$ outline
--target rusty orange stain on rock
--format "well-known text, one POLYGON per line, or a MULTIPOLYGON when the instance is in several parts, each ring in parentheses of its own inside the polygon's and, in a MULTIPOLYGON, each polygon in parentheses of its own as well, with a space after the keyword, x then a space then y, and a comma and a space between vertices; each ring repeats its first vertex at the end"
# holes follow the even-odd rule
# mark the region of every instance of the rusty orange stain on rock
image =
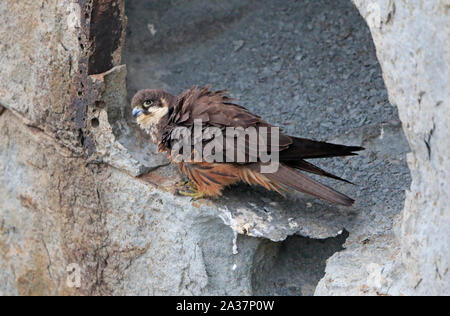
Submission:
POLYGON ((21 194, 19 197, 20 201, 22 206, 28 209, 35 210, 35 211, 39 210, 39 207, 36 202, 33 201, 31 197, 27 195, 21 194))

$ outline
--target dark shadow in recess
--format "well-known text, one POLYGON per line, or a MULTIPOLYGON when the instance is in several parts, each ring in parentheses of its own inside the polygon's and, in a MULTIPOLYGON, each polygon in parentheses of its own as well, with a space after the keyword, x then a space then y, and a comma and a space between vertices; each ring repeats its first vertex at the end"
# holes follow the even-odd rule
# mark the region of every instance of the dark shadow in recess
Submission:
POLYGON ((318 283, 325 274, 326 260, 335 253, 344 249, 342 246, 350 234, 344 230, 341 234, 336 237, 322 240, 296 236, 288 237, 285 241, 278 243, 267 241, 260 245, 255 255, 253 264, 252 279, 253 295, 273 295, 312 296, 318 283))

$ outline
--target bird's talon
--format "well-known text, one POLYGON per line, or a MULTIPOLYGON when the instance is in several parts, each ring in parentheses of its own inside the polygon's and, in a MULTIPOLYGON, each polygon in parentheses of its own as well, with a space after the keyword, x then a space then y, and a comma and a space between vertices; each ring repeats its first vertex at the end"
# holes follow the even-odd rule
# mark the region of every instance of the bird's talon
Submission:
POLYGON ((197 189, 197 188, 196 184, 191 181, 180 181, 175 184, 180 187, 185 187, 193 191, 196 191, 197 189))
POLYGON ((193 192, 182 191, 178 191, 179 194, 184 196, 188 196, 192 198, 191 200, 195 200, 193 201, 200 199, 204 197, 204 194, 196 190, 193 190, 193 192))
POLYGON ((184 196, 188 196, 192 198, 192 200, 196 200, 200 199, 204 197, 204 194, 198 191, 197 185, 194 182, 190 181, 181 181, 178 183, 182 184, 181 186, 188 189, 188 191, 184 190, 179 190, 178 192, 179 194, 184 196))

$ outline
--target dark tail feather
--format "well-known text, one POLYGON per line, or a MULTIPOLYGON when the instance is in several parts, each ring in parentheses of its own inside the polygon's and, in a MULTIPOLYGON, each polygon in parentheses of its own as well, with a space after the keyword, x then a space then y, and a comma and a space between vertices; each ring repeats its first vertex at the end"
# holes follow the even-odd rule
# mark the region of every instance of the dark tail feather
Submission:
POLYGON ((341 156, 348 156, 357 155, 354 151, 360 151, 365 149, 363 147, 353 146, 347 146, 323 142, 315 141, 307 139, 294 137, 290 136, 294 142, 287 149, 280 152, 280 161, 289 161, 302 159, 315 158, 321 158, 341 156))
POLYGON ((274 173, 265 173, 264 175, 271 180, 282 184, 292 188, 300 192, 306 193, 330 202, 346 206, 351 206, 355 201, 343 194, 336 191, 329 187, 324 185, 297 171, 283 164, 280 164, 278 171, 274 173))
POLYGON ((304 160, 301 160, 297 161, 289 161, 285 163, 290 167, 298 169, 319 175, 324 176, 338 180, 351 184, 353 184, 353 183, 349 181, 332 174, 308 162, 304 160))

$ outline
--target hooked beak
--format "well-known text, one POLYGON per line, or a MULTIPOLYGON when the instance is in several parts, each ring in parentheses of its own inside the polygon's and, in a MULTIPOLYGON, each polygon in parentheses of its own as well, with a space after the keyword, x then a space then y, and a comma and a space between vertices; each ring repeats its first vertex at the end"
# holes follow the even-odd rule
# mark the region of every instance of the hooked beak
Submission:
POLYGON ((143 114, 143 110, 136 108, 134 108, 132 112, 132 116, 135 118, 136 118, 142 114, 143 114))

